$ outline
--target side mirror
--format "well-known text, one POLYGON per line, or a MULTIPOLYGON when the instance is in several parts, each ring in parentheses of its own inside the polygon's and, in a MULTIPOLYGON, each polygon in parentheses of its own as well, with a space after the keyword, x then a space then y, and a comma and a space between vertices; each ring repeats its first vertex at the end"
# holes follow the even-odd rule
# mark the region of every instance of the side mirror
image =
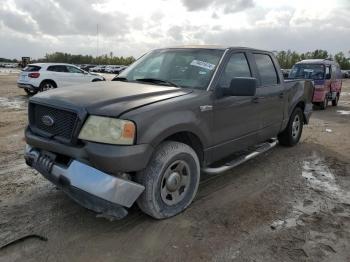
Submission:
POLYGON ((222 94, 225 96, 254 96, 256 92, 257 82, 256 78, 246 77, 236 77, 231 80, 229 88, 222 88, 222 94))
POLYGON ((331 74, 327 73, 329 74, 326 74, 326 79, 331 79, 331 74))

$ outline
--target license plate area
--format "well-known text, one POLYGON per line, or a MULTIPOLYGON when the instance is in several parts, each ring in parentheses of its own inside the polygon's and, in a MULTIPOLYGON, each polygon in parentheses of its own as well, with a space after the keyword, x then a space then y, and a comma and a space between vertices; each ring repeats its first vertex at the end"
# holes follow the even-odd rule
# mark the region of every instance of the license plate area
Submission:
POLYGON ((23 73, 20 77, 20 81, 25 82, 29 81, 28 80, 28 76, 24 74, 23 73))
POLYGON ((39 171, 41 173, 45 173, 49 174, 50 173, 55 162, 55 160, 56 156, 53 154, 49 152, 42 151, 36 159, 34 163, 33 162, 33 167, 39 171))

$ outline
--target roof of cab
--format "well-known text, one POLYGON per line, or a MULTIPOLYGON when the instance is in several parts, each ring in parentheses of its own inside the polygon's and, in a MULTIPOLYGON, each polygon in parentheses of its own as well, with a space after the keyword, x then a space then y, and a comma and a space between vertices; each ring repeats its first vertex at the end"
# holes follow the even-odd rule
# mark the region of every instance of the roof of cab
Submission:
POLYGON ((338 64, 334 61, 329 59, 307 59, 300 61, 295 64, 328 64, 326 65, 334 64, 338 64))
POLYGON ((225 50, 229 49, 232 50, 234 49, 247 50, 261 52, 266 52, 271 53, 271 51, 257 49, 248 47, 232 46, 213 45, 182 45, 180 46, 172 46, 168 47, 160 48, 157 50, 166 49, 182 49, 186 48, 191 49, 208 49, 225 50))

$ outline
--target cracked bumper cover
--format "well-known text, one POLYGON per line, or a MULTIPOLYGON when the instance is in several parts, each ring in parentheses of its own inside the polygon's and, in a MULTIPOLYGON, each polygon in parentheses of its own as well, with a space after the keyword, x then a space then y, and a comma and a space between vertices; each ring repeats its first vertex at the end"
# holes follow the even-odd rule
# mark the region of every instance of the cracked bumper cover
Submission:
POLYGON ((35 169, 50 181, 59 187, 72 198, 77 202, 87 208, 95 211, 99 213, 103 213, 122 218, 128 213, 122 206, 127 207, 131 207, 132 205, 144 190, 144 186, 131 181, 107 174, 90 166, 76 160, 71 161, 69 165, 66 166, 56 163, 47 156, 41 153, 39 150, 27 145, 25 152, 26 163, 35 169), (118 208, 120 209, 115 213, 118 208))

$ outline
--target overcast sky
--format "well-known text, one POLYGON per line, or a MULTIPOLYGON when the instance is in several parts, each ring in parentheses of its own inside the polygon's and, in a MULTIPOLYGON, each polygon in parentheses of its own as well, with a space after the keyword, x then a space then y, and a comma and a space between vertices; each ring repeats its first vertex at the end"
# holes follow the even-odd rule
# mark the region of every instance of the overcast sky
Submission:
POLYGON ((350 0, 202 0, 0 0, 0 57, 17 58, 28 56, 35 58, 42 57, 47 53, 58 51, 79 54, 102 54, 112 52, 116 55, 132 55, 137 57, 148 50, 159 47, 187 44, 214 44, 236 46, 246 46, 270 50, 287 50, 306 51, 320 48, 333 52, 342 51, 349 55, 350 45, 350 0), (99 27, 99 37, 97 42, 97 23, 99 27))

